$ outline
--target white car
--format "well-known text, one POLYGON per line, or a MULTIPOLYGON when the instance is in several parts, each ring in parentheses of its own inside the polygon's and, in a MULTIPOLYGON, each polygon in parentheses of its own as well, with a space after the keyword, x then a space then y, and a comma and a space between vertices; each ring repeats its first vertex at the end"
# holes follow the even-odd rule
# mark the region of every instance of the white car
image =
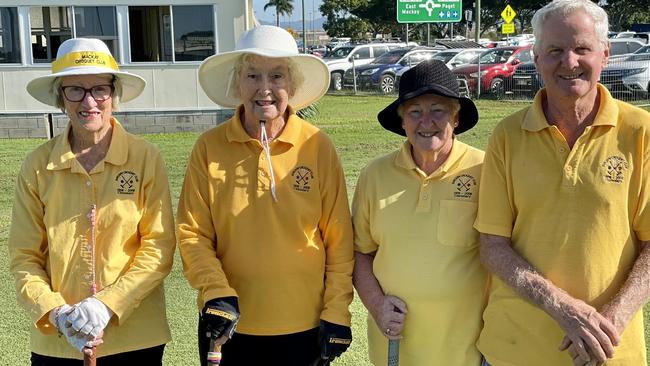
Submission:
POLYGON ((398 48, 403 46, 403 44, 397 43, 371 43, 359 45, 349 45, 336 48, 327 57, 323 59, 327 66, 331 76, 330 90, 341 90, 343 76, 347 70, 354 66, 359 66, 367 64, 371 62, 377 57, 390 50, 398 48))
POLYGON ((444 50, 436 54, 433 58, 445 62, 446 66, 450 69, 469 63, 479 55, 489 49, 483 48, 458 48, 456 49, 452 49, 444 50))
POLYGON ((609 65, 601 72, 600 82, 607 87, 614 96, 635 99, 646 99, 650 97, 649 93, 650 87, 650 46, 645 46, 633 54, 617 61, 610 61, 609 65))

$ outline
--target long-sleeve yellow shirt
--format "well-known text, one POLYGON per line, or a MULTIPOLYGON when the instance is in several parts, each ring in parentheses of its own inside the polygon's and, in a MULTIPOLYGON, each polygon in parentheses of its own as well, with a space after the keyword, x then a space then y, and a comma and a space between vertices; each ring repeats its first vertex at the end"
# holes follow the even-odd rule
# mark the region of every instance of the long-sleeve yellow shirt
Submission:
POLYGON ((9 244, 11 272, 15 279, 18 300, 33 322, 31 334, 31 351, 43 355, 67 358, 82 358, 82 354, 69 345, 64 337, 60 337, 48 320, 48 312, 64 303, 74 304, 91 295, 92 273, 91 222, 87 216, 93 203, 97 205, 95 250, 97 297, 115 313, 105 331, 103 344, 97 348, 99 357, 168 343, 171 338, 165 312, 163 281, 171 269, 175 247, 174 227, 166 169, 160 153, 148 142, 127 133, 114 118, 112 138, 106 157, 88 173, 75 158, 67 138, 70 131, 70 124, 65 132, 39 147, 26 157, 17 180, 9 244))
POLYGON ((317 327, 320 319, 349 326, 351 317, 348 308, 353 296, 352 283, 353 257, 351 221, 342 167, 330 139, 322 132, 291 112, 283 132, 269 144, 278 201, 274 203, 270 189, 271 182, 269 166, 261 144, 246 133, 239 117, 241 107, 232 119, 203 134, 196 143, 190 158, 178 209, 178 237, 185 274, 191 285, 199 291, 198 306, 200 310, 209 299, 226 296, 238 296, 241 316, 237 331, 244 334, 271 335, 294 333, 317 327))

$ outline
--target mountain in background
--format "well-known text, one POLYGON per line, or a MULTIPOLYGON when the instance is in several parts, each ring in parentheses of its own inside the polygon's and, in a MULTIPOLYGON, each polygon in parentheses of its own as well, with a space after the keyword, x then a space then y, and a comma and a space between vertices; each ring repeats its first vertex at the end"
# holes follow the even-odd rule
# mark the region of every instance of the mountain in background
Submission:
MULTIPOLYGON (((290 22, 281 20, 280 25, 283 29, 284 28, 290 27, 296 31, 302 31, 302 20, 298 20, 290 22)), ((313 25, 316 31, 324 31, 322 26, 326 19, 324 18, 314 19, 314 23, 313 25)), ((264 25, 275 25, 275 21, 270 21, 258 19, 259 22, 264 25)), ((311 19, 308 19, 306 23, 306 27, 308 31, 312 31, 311 19)))

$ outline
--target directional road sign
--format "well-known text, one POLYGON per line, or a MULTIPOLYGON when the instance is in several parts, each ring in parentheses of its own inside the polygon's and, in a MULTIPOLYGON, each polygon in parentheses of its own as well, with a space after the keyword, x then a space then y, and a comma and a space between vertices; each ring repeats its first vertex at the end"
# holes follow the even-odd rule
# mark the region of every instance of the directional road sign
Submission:
POLYGON ((507 5, 501 14, 502 17, 506 23, 511 23, 514 18, 515 18, 516 14, 516 13, 513 8, 509 5, 507 5))
POLYGON ((441 22, 459 22, 462 17, 462 0, 397 0, 397 21, 400 23, 418 23, 441 22))

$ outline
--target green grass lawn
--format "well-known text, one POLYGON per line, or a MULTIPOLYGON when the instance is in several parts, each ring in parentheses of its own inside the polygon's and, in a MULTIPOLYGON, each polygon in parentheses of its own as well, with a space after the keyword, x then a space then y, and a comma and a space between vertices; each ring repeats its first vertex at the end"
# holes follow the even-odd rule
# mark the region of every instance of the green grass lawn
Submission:
MULTIPOLYGON (((376 121, 376 113, 396 97, 376 97, 326 96, 319 104, 320 113, 313 122, 329 134, 333 140, 341 157, 346 175, 348 192, 351 198, 360 169, 371 159, 398 148, 404 139, 382 129, 376 121)), ((5 269, 0 272, 0 324, 0 365, 29 365, 28 319, 23 310, 17 305, 13 280, 8 271, 7 241, 10 221, 15 176, 26 153, 45 141, 31 138, 30 140, 0 140, 0 267, 5 269)), ((180 258, 176 253, 174 268, 166 281, 167 311, 174 339, 166 348, 165 365, 199 365, 196 353, 196 323, 195 292, 187 283, 182 273, 180 258)), ((167 162, 173 204, 175 209, 185 171, 186 161, 197 134, 184 134, 148 135, 144 137, 160 148, 167 162)), ((525 106, 525 104, 481 100, 477 103, 481 118, 478 127, 458 137, 463 141, 484 150, 490 132, 497 122, 505 116, 525 106)), ((339 365, 362 366, 369 365, 366 354, 366 311, 356 297, 352 305, 354 341, 349 351, 333 364, 339 365)), ((646 326, 646 339, 650 331, 646 326)))

